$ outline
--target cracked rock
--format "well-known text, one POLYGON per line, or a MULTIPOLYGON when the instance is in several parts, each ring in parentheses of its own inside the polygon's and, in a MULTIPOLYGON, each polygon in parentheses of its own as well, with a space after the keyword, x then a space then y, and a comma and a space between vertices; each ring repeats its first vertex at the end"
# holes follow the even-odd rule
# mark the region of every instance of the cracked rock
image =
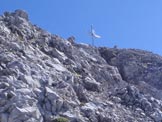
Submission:
POLYGON ((77 44, 73 35, 66 40, 57 35, 52 34, 31 23, 30 23, 28 14, 23 10, 17 10, 13 12, 5 12, 4 15, 0 16, 0 122, 53 122, 57 121, 72 122, 162 122, 162 84, 161 80, 162 76, 162 57, 147 51, 135 49, 125 49, 102 47, 96 47, 86 44, 77 44))

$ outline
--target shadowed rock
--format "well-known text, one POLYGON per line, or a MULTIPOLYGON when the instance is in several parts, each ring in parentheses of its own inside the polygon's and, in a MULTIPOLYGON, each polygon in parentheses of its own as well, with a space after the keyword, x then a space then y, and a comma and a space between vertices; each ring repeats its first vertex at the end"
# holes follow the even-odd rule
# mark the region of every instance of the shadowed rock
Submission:
POLYGON ((102 47, 98 48, 85 44, 77 44, 74 37, 72 36, 66 40, 57 35, 51 34, 42 29, 37 26, 30 24, 28 14, 22 10, 17 10, 14 12, 5 12, 0 18, 0 122, 52 122, 56 121, 73 122, 162 122, 162 85, 161 78, 162 80, 162 57, 153 53, 135 49, 130 49, 108 48, 102 47))

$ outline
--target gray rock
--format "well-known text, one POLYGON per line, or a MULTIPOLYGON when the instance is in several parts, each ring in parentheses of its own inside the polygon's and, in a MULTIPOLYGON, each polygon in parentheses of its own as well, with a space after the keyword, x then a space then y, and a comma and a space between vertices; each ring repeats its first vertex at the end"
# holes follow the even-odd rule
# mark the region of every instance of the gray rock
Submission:
POLYGON ((78 98, 80 102, 86 103, 88 100, 88 96, 86 95, 86 91, 82 85, 76 85, 75 84, 74 89, 78 98))
POLYGON ((156 122, 158 122, 162 121, 162 112, 158 110, 154 112, 151 116, 154 120, 156 122))
POLYGON ((8 122, 8 117, 10 116, 6 113, 2 113, 4 114, 1 114, 0 119, 0 121, 4 122, 8 122))
POLYGON ((26 20, 28 20, 28 15, 25 11, 21 10, 15 10, 15 15, 25 19, 26 20))
POLYGON ((134 49, 104 48, 106 47, 97 48, 87 44, 77 44, 74 37, 71 37, 66 40, 56 35, 51 34, 29 22, 27 13, 21 10, 17 10, 13 13, 5 12, 3 16, 0 16, 0 122, 53 122, 59 117, 64 117, 69 119, 65 121, 76 122, 158 122, 162 121, 162 89, 161 85, 162 57, 153 53, 145 51, 134 49))
POLYGON ((45 93, 47 98, 52 101, 55 100, 59 99, 59 95, 55 92, 49 88, 47 87, 45 88, 46 92, 47 93, 45 93))
POLYGON ((82 122, 82 120, 78 119, 78 118, 75 114, 70 112, 71 111, 68 111, 64 113, 60 116, 65 116, 63 117, 68 118, 69 121, 70 119, 70 122, 82 122))
POLYGON ((94 91, 99 91, 99 89, 100 83, 96 82, 95 79, 88 77, 87 77, 82 81, 84 82, 84 86, 87 90, 94 91))
POLYGON ((136 84, 141 83, 138 81, 143 81, 147 83, 152 86, 156 87, 157 89, 161 89, 160 87, 161 81, 160 83, 161 76, 160 72, 161 72, 162 57, 157 55, 150 52, 140 50, 132 49, 121 49, 123 50, 117 49, 112 49, 100 48, 100 52, 102 56, 110 65, 117 66, 124 81, 131 82, 131 83, 136 84))
POLYGON ((41 116, 39 111, 32 107, 28 107, 22 108, 15 107, 11 112, 11 113, 8 119, 8 122, 13 122, 22 121, 26 121, 31 118, 36 118, 34 120, 35 122, 39 122, 41 120, 41 116))
POLYGON ((0 82, 0 89, 6 89, 4 88, 9 87, 9 84, 5 82, 0 82))
POLYGON ((15 43, 16 42, 11 42, 10 44, 10 48, 13 50, 17 51, 21 51, 22 49, 19 44, 15 43))

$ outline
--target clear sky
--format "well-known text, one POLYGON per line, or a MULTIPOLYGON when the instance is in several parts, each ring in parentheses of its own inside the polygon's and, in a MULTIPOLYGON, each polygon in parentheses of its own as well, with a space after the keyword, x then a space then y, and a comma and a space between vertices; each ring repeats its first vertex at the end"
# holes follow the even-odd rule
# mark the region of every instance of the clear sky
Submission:
POLYGON ((116 45, 120 48, 135 48, 147 50, 162 55, 162 0, 1 0, 0 3, 0 15, 5 11, 13 11, 16 9, 23 9, 29 13, 30 20, 32 23, 37 25, 54 34, 58 34, 64 38, 67 38, 72 35, 76 37, 76 41, 79 42, 91 44, 91 39, 89 35, 90 25, 93 24, 97 34, 103 37, 95 41, 95 46, 103 46, 112 47, 116 45))

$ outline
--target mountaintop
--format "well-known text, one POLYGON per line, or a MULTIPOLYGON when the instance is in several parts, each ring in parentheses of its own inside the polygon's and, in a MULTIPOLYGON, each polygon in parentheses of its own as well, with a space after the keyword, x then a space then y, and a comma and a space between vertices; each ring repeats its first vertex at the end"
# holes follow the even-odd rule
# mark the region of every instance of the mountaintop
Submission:
POLYGON ((89 45, 76 43, 74 37, 69 37, 68 39, 64 39, 57 35, 52 34, 31 23, 26 12, 22 10, 17 10, 14 12, 5 12, 0 18, 0 122, 162 122, 162 57, 147 51, 135 49, 123 49, 103 47, 96 47, 89 45))

